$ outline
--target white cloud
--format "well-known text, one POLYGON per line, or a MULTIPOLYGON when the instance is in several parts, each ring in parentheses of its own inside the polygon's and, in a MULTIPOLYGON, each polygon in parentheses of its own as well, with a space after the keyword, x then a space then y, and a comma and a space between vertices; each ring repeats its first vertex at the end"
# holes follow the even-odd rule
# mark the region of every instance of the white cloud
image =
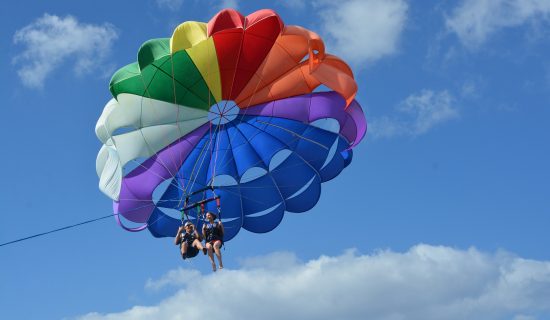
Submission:
POLYGON ((419 134, 424 133, 436 125, 454 118, 458 117, 459 114, 457 109, 453 105, 453 99, 450 94, 446 91, 436 93, 430 90, 424 90, 418 95, 412 95, 407 98, 399 110, 413 115, 415 119, 413 126, 414 133, 419 134))
POLYGON ((468 47, 473 48, 477 47, 485 42, 490 35, 499 31, 500 29, 519 26, 531 21, 541 18, 548 18, 550 14, 550 1, 546 0, 463 0, 461 4, 454 9, 450 17, 446 17, 446 25, 452 32, 456 33, 462 43, 468 47))
POLYGON ((265 256, 248 258, 240 261, 241 266, 248 269, 255 268, 271 269, 274 270, 279 269, 281 270, 287 268, 298 266, 300 263, 294 253, 288 252, 276 252, 265 256))
POLYGON ((317 10, 320 16, 322 25, 321 30, 327 45, 327 52, 338 55, 351 63, 360 66, 369 63, 396 52, 399 39, 405 25, 408 8, 407 2, 403 0, 345 0, 341 1, 322 1, 317 10))
POLYGON ((124 319, 313 319, 407 319, 411 320, 498 319, 537 319, 550 316, 550 261, 527 260, 504 253, 486 254, 475 249, 461 250, 441 246, 419 245, 404 253, 384 251, 369 255, 362 255, 349 251, 340 256, 332 257, 324 256, 302 264, 287 254, 277 269, 272 267, 274 255, 267 257, 265 266, 261 264, 262 258, 257 258, 254 264, 237 270, 226 269, 215 274, 201 275, 197 271, 181 269, 159 280, 159 287, 165 286, 167 278, 177 280, 178 275, 183 278, 181 289, 172 296, 154 306, 137 306, 125 311, 110 314, 90 313, 79 318, 83 320, 124 319), (193 274, 194 279, 190 281, 189 272, 193 274))
POLYGON ((419 94, 414 94, 408 97, 401 103, 397 109, 398 113, 392 117, 383 117, 371 120, 369 129, 369 133, 374 137, 386 138, 403 135, 410 135, 414 136, 423 134, 440 124, 459 117, 459 111, 455 104, 455 100, 448 91, 435 92, 431 90, 424 90, 419 94))
POLYGON ((181 286, 189 284, 192 284, 192 280, 200 276, 200 272, 196 270, 175 269, 170 271, 164 275, 161 279, 157 280, 148 279, 145 285, 145 288, 150 290, 157 291, 165 287, 170 286, 181 286))
POLYGON ((166 8, 172 11, 178 11, 181 7, 183 4, 183 0, 156 0, 157 4, 160 8, 166 8))
POLYGON ((69 16, 64 18, 53 15, 45 14, 41 18, 17 31, 14 36, 14 42, 23 46, 23 51, 13 59, 14 64, 19 66, 18 75, 25 85, 32 88, 42 88, 45 80, 54 70, 72 63, 72 69, 79 76, 102 68, 102 63, 109 53, 114 40, 118 37, 117 32, 111 24, 96 25, 80 23, 76 18, 69 16))

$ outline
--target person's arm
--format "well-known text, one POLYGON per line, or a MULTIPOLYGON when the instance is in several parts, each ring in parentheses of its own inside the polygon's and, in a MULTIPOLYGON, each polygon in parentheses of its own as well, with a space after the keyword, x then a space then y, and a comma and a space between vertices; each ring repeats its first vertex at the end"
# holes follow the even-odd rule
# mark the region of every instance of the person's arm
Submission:
POLYGON ((177 231, 176 235, 174 239, 174 243, 175 245, 179 245, 181 242, 181 237, 182 231, 184 227, 182 226, 180 226, 177 231))

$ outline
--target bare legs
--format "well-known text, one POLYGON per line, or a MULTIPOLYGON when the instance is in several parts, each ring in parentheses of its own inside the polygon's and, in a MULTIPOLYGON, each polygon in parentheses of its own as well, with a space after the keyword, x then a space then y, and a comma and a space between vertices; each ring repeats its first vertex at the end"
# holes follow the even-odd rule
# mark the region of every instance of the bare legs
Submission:
POLYGON ((219 268, 223 270, 223 265, 220 248, 221 246, 221 241, 215 241, 213 247, 211 243, 206 243, 206 250, 207 248, 209 258, 211 262, 213 271, 216 271, 216 266, 214 258, 214 252, 219 262, 219 268))
POLYGON ((206 254, 207 251, 206 250, 202 244, 199 240, 195 239, 193 242, 193 246, 197 248, 198 249, 203 251, 203 254, 206 254))
POLYGON ((216 241, 214 244, 214 250, 219 263, 219 268, 222 269, 223 269, 223 265, 220 248, 221 246, 221 241, 216 241))

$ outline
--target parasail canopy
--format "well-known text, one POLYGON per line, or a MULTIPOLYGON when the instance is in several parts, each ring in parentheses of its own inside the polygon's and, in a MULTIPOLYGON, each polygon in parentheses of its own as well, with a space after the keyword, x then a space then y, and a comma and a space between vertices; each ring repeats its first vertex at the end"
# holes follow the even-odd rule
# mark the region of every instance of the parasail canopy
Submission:
MULTIPOLYGON (((207 23, 188 21, 178 26, 171 37, 146 41, 138 51, 137 61, 118 70, 112 77, 110 88, 113 98, 106 105, 96 125, 96 134, 103 144, 96 161, 100 189, 113 200, 115 217, 121 226, 130 231, 148 230, 156 237, 174 236, 181 221, 181 212, 190 203, 217 197, 221 199, 221 216, 225 229, 225 241, 230 240, 243 228, 252 232, 261 233, 273 230, 281 221, 286 212, 305 212, 314 207, 320 198, 321 184, 336 177, 352 161, 353 149, 366 134, 366 121, 362 110, 355 98, 357 87, 350 67, 340 58, 326 53, 323 42, 317 34, 299 26, 284 25, 280 17, 273 10, 260 10, 245 17, 235 10, 227 9, 219 12, 207 23), (320 93, 316 88, 329 88, 320 93)), ((201 210, 185 210, 185 214, 200 226, 201 210)), ((217 211, 216 202, 205 202, 205 210, 217 211)))

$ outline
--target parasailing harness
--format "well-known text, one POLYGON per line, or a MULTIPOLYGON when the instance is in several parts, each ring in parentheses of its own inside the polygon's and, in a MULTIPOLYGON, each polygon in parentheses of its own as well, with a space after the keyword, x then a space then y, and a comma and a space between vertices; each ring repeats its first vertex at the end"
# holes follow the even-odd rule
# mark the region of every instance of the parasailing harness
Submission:
MULTIPOLYGON (((195 224, 198 230, 199 223, 205 223, 206 219, 206 213, 205 206, 207 203, 215 201, 216 202, 217 216, 220 221, 222 217, 221 214, 222 213, 221 206, 221 196, 215 194, 215 189, 217 188, 211 185, 204 188, 195 191, 186 195, 181 212, 181 221, 182 225, 187 221, 192 221, 188 213, 191 209, 196 209, 196 215, 195 224), (199 193, 203 193, 203 199, 199 201, 193 203, 189 203, 190 197, 199 193), (207 198, 207 191, 210 190, 214 196, 207 198)), ((224 242, 222 238, 222 246, 224 246, 224 242)))

